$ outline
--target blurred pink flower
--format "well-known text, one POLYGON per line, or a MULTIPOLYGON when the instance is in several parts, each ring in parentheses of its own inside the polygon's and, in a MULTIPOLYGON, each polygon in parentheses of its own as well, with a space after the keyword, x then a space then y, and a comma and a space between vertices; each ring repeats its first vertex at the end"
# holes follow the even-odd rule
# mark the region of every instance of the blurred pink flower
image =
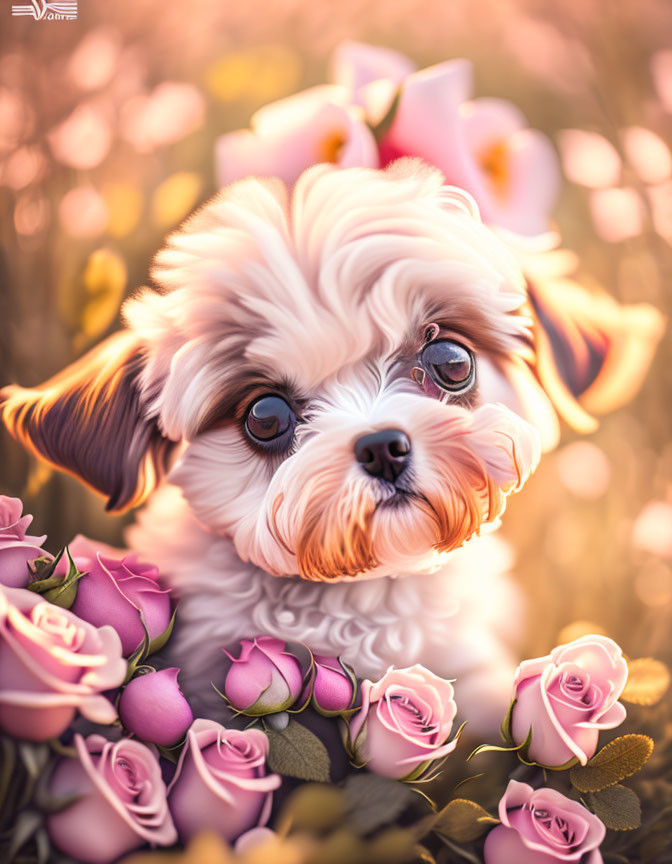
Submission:
POLYGON ((662 50, 653 55, 650 65, 651 72, 657 94, 665 110, 672 113, 672 50, 662 50))
POLYGON ((89 169, 98 166, 108 155, 112 141, 112 132, 106 111, 93 101, 78 105, 65 120, 48 134, 48 140, 54 157, 65 166, 80 169, 89 169))
POLYGON ((643 200, 635 190, 628 187, 623 188, 597 189, 590 192, 589 205, 595 229, 599 237, 606 242, 615 243, 640 235, 643 229, 645 212, 643 200))
POLYGON ((120 40, 117 32, 105 27, 98 27, 87 34, 76 47, 68 62, 68 74, 72 82, 80 89, 86 91, 93 91, 99 89, 109 83, 116 70, 120 51, 120 40))
POLYGON ((0 182, 15 190, 20 190, 31 184, 43 174, 46 168, 46 159, 40 148, 33 146, 25 146, 14 151, 2 167, 2 171, 0 175, 0 182))
POLYGON ((636 518, 632 534, 632 542, 636 548, 664 558, 672 559, 672 503, 660 500, 652 500, 644 507, 636 518))
POLYGON ((149 95, 136 97, 128 102, 124 107, 121 118, 121 130, 123 137, 127 140, 141 153, 149 153, 158 147, 167 145, 180 140, 201 126, 205 115, 205 100, 200 91, 193 85, 183 82, 162 82, 149 95))
POLYGON ((326 85, 312 88, 263 107, 252 116, 250 130, 240 130, 225 134, 218 139, 216 147, 217 178, 220 185, 225 185, 248 175, 278 176, 290 185, 305 169, 316 163, 331 162, 344 167, 359 166, 378 167, 378 157, 375 139, 365 123, 364 112, 360 107, 349 104, 346 88, 326 85))
POLYGON ((413 73, 402 85, 397 112, 391 127, 381 146, 381 156, 385 162, 404 155, 419 156, 442 170, 448 182, 466 190, 475 198, 485 222, 525 235, 541 234, 548 229, 549 215, 559 192, 560 179, 556 154, 549 140, 540 132, 527 128, 527 122, 517 107, 505 100, 485 98, 468 101, 472 86, 472 66, 467 60, 453 60, 413 73))
POLYGON ((567 178, 574 183, 593 189, 610 187, 620 182, 622 165, 620 156, 613 145, 603 136, 594 132, 578 129, 567 129, 559 132, 557 138, 564 172, 567 178))
POLYGON ((667 182, 650 186, 646 191, 647 196, 651 210, 651 214, 655 231, 664 239, 668 242, 672 244, 672 180, 667 182))
POLYGON ((575 441, 561 448, 555 456, 556 468, 562 485, 569 491, 577 497, 589 500, 597 499, 606 493, 611 477, 611 467, 608 459, 604 452, 594 443, 587 441, 575 441))
POLYGON ((59 205, 59 219, 63 227, 72 237, 93 237, 102 234, 106 227, 108 219, 107 207, 103 198, 93 186, 82 186, 68 191, 62 199, 59 205))
POLYGON ((0 87, 0 153, 14 148, 33 128, 35 119, 33 110, 17 91, 0 87))
POLYGON ((644 127, 638 126, 631 126, 622 130, 623 145, 627 159, 641 180, 647 183, 657 183, 669 179, 672 169, 672 158, 669 148, 662 138, 652 131, 644 127))

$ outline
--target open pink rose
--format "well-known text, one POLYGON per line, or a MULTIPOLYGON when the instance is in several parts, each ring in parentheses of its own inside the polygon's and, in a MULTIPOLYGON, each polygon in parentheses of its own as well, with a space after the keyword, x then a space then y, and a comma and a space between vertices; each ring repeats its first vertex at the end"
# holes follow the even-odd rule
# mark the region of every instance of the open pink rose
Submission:
POLYGON ((408 780, 418 778, 432 762, 453 751, 458 741, 448 742, 457 710, 453 697, 454 691, 450 682, 435 675, 420 664, 404 669, 390 668, 378 682, 364 681, 361 686, 362 707, 350 720, 349 731, 353 754, 357 762, 380 776, 408 780))
POLYGON ((162 588, 159 582, 159 572, 155 565, 139 562, 136 555, 128 555, 120 559, 110 557, 98 551, 96 544, 80 535, 69 544, 70 553, 79 571, 85 574, 78 584, 77 595, 71 610, 83 619, 98 626, 105 624, 111 624, 120 635, 124 656, 131 654, 142 641, 144 634, 140 616, 142 610, 150 639, 154 639, 166 630, 171 619, 170 590, 162 588))
POLYGON ((249 715, 256 716, 283 711, 292 705, 298 698, 301 692, 303 677, 300 663, 293 655, 285 651, 285 643, 281 640, 266 636, 240 641, 240 655, 237 659, 225 651, 232 663, 225 680, 224 692, 232 707, 238 711, 249 715))
POLYGON ((79 759, 65 758, 58 763, 49 782, 49 792, 55 797, 81 796, 65 809, 48 816, 47 827, 51 839, 56 846, 68 855, 87 864, 107 864, 127 852, 147 844, 169 846, 177 842, 177 834, 167 805, 166 789, 157 757, 147 746, 127 738, 113 743, 98 735, 92 735, 85 739, 76 734, 74 741, 79 759))
POLYGON ((126 673, 126 663, 122 657, 119 637, 112 627, 95 628, 72 613, 44 600, 40 596, 25 589, 13 589, 0 586, 0 728, 14 737, 37 741, 46 740, 58 736, 66 729, 78 710, 95 723, 110 724, 117 718, 117 712, 102 692, 121 685, 126 673))
POLYGON ((15 588, 25 587, 30 580, 28 563, 42 556, 51 557, 41 547, 47 536, 33 536, 25 534, 32 520, 32 515, 21 516, 23 506, 20 499, 0 495, 0 583, 15 588))
POLYGON ((547 767, 559 767, 576 758, 583 766, 596 751, 600 729, 614 728, 622 723, 626 715, 625 707, 618 701, 627 680, 628 668, 619 646, 611 639, 598 635, 583 637, 553 650, 550 655, 522 662, 516 673, 514 703, 511 720, 511 735, 517 744, 523 743, 531 729, 531 741, 527 754, 529 759, 547 767))
POLYGON ((181 840, 186 843, 197 833, 207 830, 215 831, 231 842, 251 828, 264 825, 268 820, 272 804, 272 792, 281 785, 281 778, 277 774, 266 775, 265 762, 268 752, 268 739, 264 733, 255 729, 243 731, 225 728, 216 722, 197 718, 187 734, 187 740, 179 761, 175 776, 169 788, 169 804, 181 840))
POLYGON ((560 174, 557 157, 549 140, 540 132, 529 129, 524 116, 512 103, 500 99, 482 98, 471 100, 472 66, 467 60, 456 59, 410 74, 402 84, 396 113, 389 131, 381 143, 381 160, 383 164, 401 156, 417 156, 442 170, 448 183, 468 191, 476 199, 484 222, 524 235, 542 234, 549 229, 549 216, 560 189, 560 174))
POLYGON ((287 184, 293 184, 305 169, 317 163, 332 162, 344 167, 361 166, 378 168, 378 154, 375 140, 365 121, 363 109, 349 102, 346 89, 342 87, 325 85, 311 88, 263 107, 252 116, 250 130, 238 130, 221 136, 216 143, 216 157, 217 177, 222 186, 249 175, 281 177, 287 184))
POLYGON ((499 804, 500 825, 491 830, 486 839, 484 849, 485 864, 564 864, 603 864, 599 849, 606 832, 605 826, 598 818, 579 803, 569 799, 557 791, 545 788, 534 790, 531 786, 511 779, 506 791, 499 804))

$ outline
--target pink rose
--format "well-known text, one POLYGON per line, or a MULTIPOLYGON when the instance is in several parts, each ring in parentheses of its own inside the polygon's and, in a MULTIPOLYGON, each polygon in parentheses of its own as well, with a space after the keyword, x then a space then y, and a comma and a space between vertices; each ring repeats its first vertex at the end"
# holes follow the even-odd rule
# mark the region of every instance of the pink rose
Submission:
POLYGON ((47 740, 60 735, 71 722, 77 710, 94 723, 109 724, 117 718, 117 712, 102 692, 119 686, 125 677, 127 664, 122 657, 119 637, 112 627, 97 628, 68 611, 50 603, 27 589, 0 588, 0 728, 12 736, 37 741, 47 740))
POLYGON ((339 714, 352 707, 355 690, 353 680, 346 672, 337 657, 314 655, 315 673, 312 694, 313 705, 318 712, 328 715, 339 714))
POLYGON ((169 747, 174 745, 182 740, 193 721, 193 715, 189 704, 183 695, 177 682, 178 668, 173 667, 145 674, 132 679, 122 692, 119 704, 119 713, 121 721, 126 729, 145 741, 169 747))
POLYGON ((241 654, 237 659, 225 652, 233 663, 226 676, 224 687, 225 695, 234 709, 245 714, 256 716, 283 711, 297 700, 301 692, 303 680, 301 665, 295 656, 285 651, 285 642, 265 635, 252 640, 240 640, 241 654))
POLYGON ((205 830, 215 831, 231 842, 251 828, 264 825, 268 820, 272 804, 272 791, 280 787, 281 779, 277 774, 265 775, 265 762, 268 751, 268 739, 264 733, 255 729, 243 731, 228 729, 213 721, 198 718, 187 734, 187 741, 181 754, 175 776, 169 788, 169 804, 181 840, 186 843, 196 834, 205 830))
POLYGON ((140 616, 142 611, 150 639, 154 639, 165 631, 171 620, 170 590, 160 588, 158 569, 153 564, 140 563, 134 554, 118 559, 101 554, 93 543, 80 535, 69 546, 70 553, 79 571, 86 575, 78 582, 77 595, 71 610, 83 619, 97 626, 111 624, 120 635, 124 656, 130 655, 142 641, 144 634, 140 616))
POLYGON ((314 87, 261 108, 252 117, 250 130, 240 130, 225 134, 218 139, 216 147, 217 178, 222 186, 249 175, 276 176, 292 185, 305 169, 317 163, 332 162, 344 167, 360 166, 378 167, 378 155, 375 139, 366 124, 362 108, 349 103, 346 88, 326 85, 314 87))
POLYGON ((52 557, 40 547, 46 539, 46 535, 38 537, 25 534, 32 520, 32 515, 21 516, 23 506, 20 499, 0 495, 0 583, 15 588, 25 587, 30 580, 28 563, 42 556, 52 557))
POLYGON ((457 710, 453 697, 454 691, 450 682, 437 676, 419 664, 405 669, 390 668, 376 684, 366 680, 361 684, 362 708, 350 719, 349 732, 353 755, 359 764, 382 776, 406 780, 417 779, 432 762, 445 756, 454 750, 458 740, 448 742, 457 710))
POLYGON ((381 161, 385 163, 401 156, 418 156, 441 170, 449 183, 469 192, 475 199, 485 222, 524 235, 542 234, 548 230, 550 213, 556 201, 560 186, 560 173, 556 154, 549 140, 542 133, 528 128, 525 118, 516 106, 504 100, 489 98, 470 99, 472 84, 472 66, 467 60, 456 59, 410 74, 402 84, 397 111, 389 131, 381 143, 381 161))
POLYGON ((606 832, 605 826, 598 818, 579 803, 569 799, 557 791, 545 788, 535 790, 526 784, 510 780, 506 791, 499 804, 500 825, 491 830, 486 839, 484 849, 485 864, 562 864, 569 861, 578 864, 601 864, 603 860, 598 848, 603 840, 606 832))
POLYGON ((527 754, 529 759, 547 767, 559 767, 576 758, 583 766, 596 751, 600 729, 611 729, 622 723, 626 715, 625 707, 617 701, 623 690, 628 676, 627 664, 618 645, 607 637, 595 635, 583 637, 553 650, 549 656, 522 662, 516 673, 514 702, 509 732, 517 745, 523 743, 531 730, 531 741, 527 754))
POLYGON ((177 834, 167 805, 166 790, 158 760, 153 751, 139 742, 128 739, 111 742, 98 735, 92 735, 85 739, 76 734, 74 740, 79 759, 63 758, 57 765, 49 782, 49 792, 56 797, 81 796, 74 803, 47 818, 48 832, 54 844, 66 854, 89 864, 105 864, 130 851, 146 844, 169 846, 177 842, 177 834))

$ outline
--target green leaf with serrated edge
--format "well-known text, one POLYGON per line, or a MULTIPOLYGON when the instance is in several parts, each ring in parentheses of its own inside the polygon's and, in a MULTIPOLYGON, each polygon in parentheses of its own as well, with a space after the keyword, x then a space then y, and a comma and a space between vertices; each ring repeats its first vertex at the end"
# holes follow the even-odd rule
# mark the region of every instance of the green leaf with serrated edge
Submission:
POLYGON ((514 746, 515 742, 513 739, 511 729, 513 709, 517 701, 514 697, 509 706, 500 728, 500 735, 503 741, 506 746, 514 746))
POLYGON ((634 774, 644 766, 653 752, 654 742, 649 736, 638 734, 628 734, 612 740, 590 759, 586 766, 577 765, 570 770, 570 781, 581 793, 598 792, 634 774))
POLYGON ((641 826, 641 806, 639 798, 633 790, 623 785, 614 785, 597 792, 587 794, 586 801, 589 807, 607 828, 620 831, 637 829, 641 826))
POLYGON ((458 798, 451 801, 437 814, 432 829, 436 833, 445 835, 456 842, 461 843, 471 842, 479 837, 494 825, 499 824, 499 820, 492 816, 478 804, 472 800, 458 798))
POLYGON ((166 629, 154 639, 150 640, 147 652, 147 657, 161 650, 165 646, 172 634, 174 627, 178 607, 176 606, 173 612, 169 623, 166 629))
POLYGON ((359 833, 367 834, 384 825, 392 824, 413 799, 413 790, 400 781, 381 777, 371 773, 359 773, 347 778, 343 786, 348 804, 348 824, 359 833))
POLYGON ((267 764, 271 770, 280 774, 304 780, 330 783, 330 761, 327 749, 316 735, 296 721, 291 719, 286 729, 279 731, 269 729, 265 730, 270 746, 267 764))

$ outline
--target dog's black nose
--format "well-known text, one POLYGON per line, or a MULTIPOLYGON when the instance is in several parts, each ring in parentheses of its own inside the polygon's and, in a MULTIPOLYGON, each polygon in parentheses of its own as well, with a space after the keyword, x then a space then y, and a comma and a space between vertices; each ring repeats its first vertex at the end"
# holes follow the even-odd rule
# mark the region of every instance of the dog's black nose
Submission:
POLYGON ((387 429, 362 436, 355 443, 354 448, 356 459, 368 473, 375 477, 380 477, 392 483, 399 477, 409 463, 411 448, 410 441, 405 433, 397 429, 387 429))

